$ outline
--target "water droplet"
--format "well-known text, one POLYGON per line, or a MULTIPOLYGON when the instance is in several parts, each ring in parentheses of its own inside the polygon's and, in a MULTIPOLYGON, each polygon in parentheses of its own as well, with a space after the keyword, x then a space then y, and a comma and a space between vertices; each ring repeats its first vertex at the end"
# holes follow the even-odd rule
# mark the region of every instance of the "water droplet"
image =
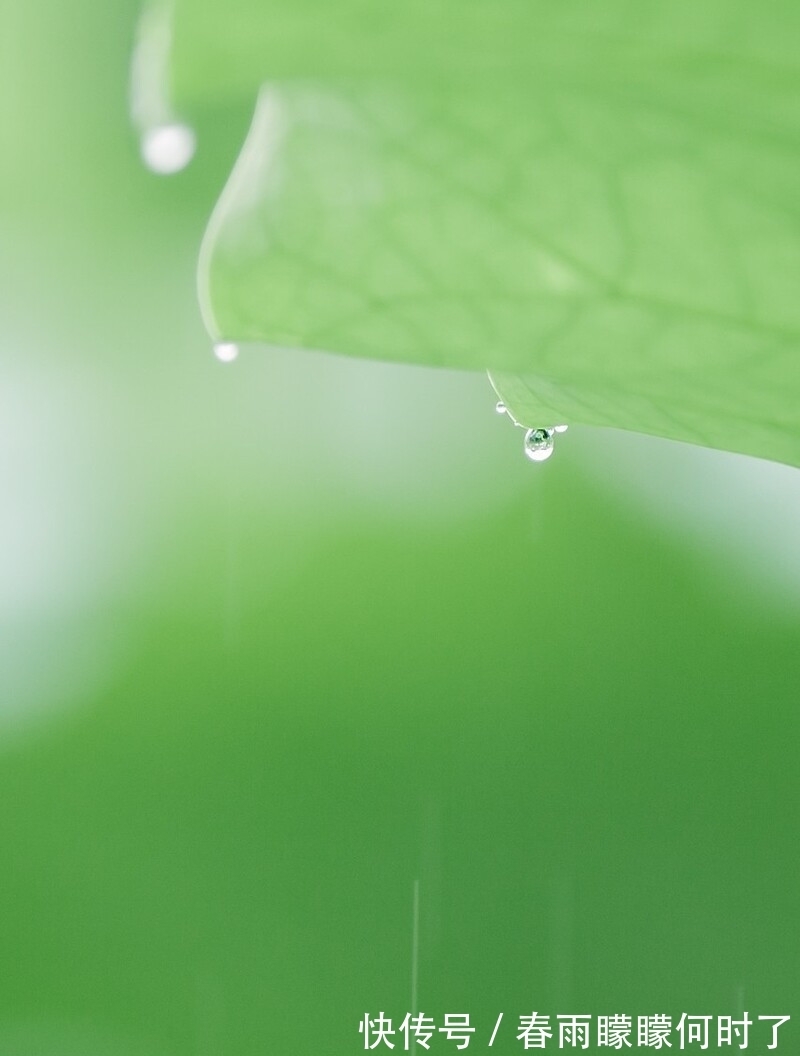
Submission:
POLYGON ((144 132, 141 142, 141 152, 144 162, 151 171, 164 175, 176 173, 186 167, 194 155, 196 144, 195 134, 189 126, 181 123, 172 123, 153 127, 144 132))
POLYGON ((503 401, 498 401, 495 406, 495 410, 497 414, 503 414, 507 413, 507 408, 503 401))
POLYGON ((239 348, 235 343, 229 342, 219 342, 214 345, 214 355, 220 362, 229 363, 237 359, 239 352, 239 348))
POLYGON ((559 434, 565 433, 568 429, 568 425, 558 425, 554 427, 554 431, 559 434))
POLYGON ((544 461, 552 455, 554 446, 553 429, 537 428, 527 430, 524 441, 524 450, 526 455, 530 460, 538 462, 544 461))

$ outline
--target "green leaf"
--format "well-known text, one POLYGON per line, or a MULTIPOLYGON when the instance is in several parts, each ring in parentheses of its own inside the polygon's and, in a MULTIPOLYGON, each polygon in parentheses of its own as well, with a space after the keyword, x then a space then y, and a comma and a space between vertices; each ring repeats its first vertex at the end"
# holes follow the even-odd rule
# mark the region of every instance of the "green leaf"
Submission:
POLYGON ((177 9, 174 83, 180 105, 198 107, 206 96, 245 93, 261 85, 251 132, 206 234, 200 262, 200 293, 206 320, 214 337, 317 348, 348 354, 458 368, 486 368, 513 417, 527 426, 577 422, 625 428, 800 464, 797 405, 800 394, 800 205, 797 193, 800 81, 792 49, 800 21, 796 4, 762 7, 721 1, 651 5, 453 0, 436 4, 314 3, 262 6, 243 0, 220 12, 206 0, 185 0, 177 9))

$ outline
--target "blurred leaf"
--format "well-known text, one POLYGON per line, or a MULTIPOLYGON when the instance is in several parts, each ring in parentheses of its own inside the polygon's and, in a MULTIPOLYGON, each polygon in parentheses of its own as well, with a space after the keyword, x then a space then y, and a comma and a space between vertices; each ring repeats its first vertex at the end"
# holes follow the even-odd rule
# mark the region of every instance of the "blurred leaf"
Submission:
POLYGON ((459 368, 487 368, 514 418, 528 426, 572 422, 620 427, 800 464, 797 414, 800 337, 800 211, 796 199, 796 154, 800 129, 800 78, 788 42, 800 27, 797 8, 781 2, 765 9, 717 0, 701 8, 684 0, 665 6, 484 2, 395 5, 373 2, 269 6, 241 0, 223 11, 206 0, 184 0, 177 9, 174 81, 180 106, 199 106, 208 95, 260 91, 248 141, 208 229, 200 263, 200 292, 207 324, 215 336, 459 368))

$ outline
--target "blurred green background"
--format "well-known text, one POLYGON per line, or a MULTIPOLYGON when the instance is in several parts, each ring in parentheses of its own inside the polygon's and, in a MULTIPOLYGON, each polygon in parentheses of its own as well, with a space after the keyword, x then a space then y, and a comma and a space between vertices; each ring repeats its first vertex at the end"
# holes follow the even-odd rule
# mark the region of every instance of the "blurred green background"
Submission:
MULTIPOLYGON (((141 167, 125 100, 136 5, 44 2, 3 12, 2 333, 0 340, 0 906, 0 1049, 14 1055, 337 1053, 362 1051, 358 1022, 366 1011, 402 1018, 411 1005, 413 888, 419 882, 418 1007, 427 1013, 470 1012, 483 1049, 499 1011, 507 1015, 494 1051, 521 1051, 511 1027, 521 1013, 795 1014, 799 965, 797 877, 800 589, 798 472, 756 461, 590 430, 571 429, 546 467, 525 462, 518 432, 496 415, 486 378, 248 347, 232 366, 214 361, 198 315, 193 279, 199 238, 248 126, 248 107, 206 113, 195 164, 166 180, 141 167)), ((782 1028, 781 1049, 797 1046, 795 1021, 782 1028)))

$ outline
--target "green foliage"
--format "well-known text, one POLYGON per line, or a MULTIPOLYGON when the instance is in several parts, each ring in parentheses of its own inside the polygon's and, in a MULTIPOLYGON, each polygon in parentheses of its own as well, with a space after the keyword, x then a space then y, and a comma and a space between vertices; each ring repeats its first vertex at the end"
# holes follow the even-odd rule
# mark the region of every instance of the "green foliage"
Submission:
POLYGON ((201 263, 200 286, 207 322, 215 336, 457 368, 487 368, 514 418, 527 425, 575 422, 631 429, 798 464, 800 223, 795 194, 800 82, 790 45, 800 19, 795 5, 717 2, 634 7, 626 3, 371 3, 263 5, 243 0, 223 9, 205 0, 182 0, 176 15, 174 84, 180 106, 195 109, 210 97, 261 93, 249 139, 208 231, 201 263))
MULTIPOLYGON (((314 357, 244 355, 230 368, 211 357, 192 295, 193 244, 242 139, 230 108, 203 113, 196 164, 171 180, 145 172, 123 114, 135 3, 49 0, 8 10, 5 89, 1 255, 13 280, 2 285, 3 560, 0 564, 0 903, 0 1051, 15 1056, 325 1056, 364 1052, 356 1025, 367 1009, 402 1017, 411 1000, 412 890, 420 882, 419 1009, 469 1012, 478 1030, 469 1050, 485 1049, 497 1012, 506 1014, 493 1053, 522 1052, 513 1028, 520 1012, 791 1014, 779 1052, 796 1052, 798 948, 797 851, 800 640, 790 503, 773 500, 769 465, 743 467, 759 494, 761 523, 785 526, 777 591, 758 524, 742 525, 697 500, 706 460, 666 449, 652 490, 718 525, 697 536, 634 497, 617 460, 596 465, 565 441, 553 474, 505 457, 507 429, 489 413, 481 378, 400 372, 314 357)), ((286 34, 297 9, 270 0, 270 17, 234 3, 177 11, 176 105, 192 117, 213 97, 254 96, 268 55, 288 108, 312 91, 345 110, 390 97, 435 119, 422 39, 413 82, 367 75, 396 53, 411 67, 400 29, 370 41, 347 4, 329 0, 325 35, 288 46, 286 34)), ((224 209, 206 245, 213 308, 228 327, 223 249, 237 210, 224 209)), ((463 0, 451 59, 461 62, 473 5, 463 0)), ((757 42, 763 11, 745 36, 764 55, 797 40, 757 42)), ((692 17, 718 33, 719 8, 698 3, 692 17)), ((479 106, 479 85, 459 98, 450 83, 447 108, 479 106)), ((462 266, 490 268, 491 239, 462 266)), ((771 290, 791 282, 789 266, 773 271, 771 290)), ((749 1051, 764 1052, 764 1033, 752 1031, 749 1051)), ((457 209, 455 191, 445 187, 441 207, 457 209)), ((507 122, 532 119, 509 102, 507 122)), ((262 312, 280 287, 260 289, 262 312)), ((388 282, 377 267, 357 281, 388 282)), ((506 233, 494 259, 514 253, 506 233)), ((442 1036, 431 1051, 456 1051, 442 1036)))

